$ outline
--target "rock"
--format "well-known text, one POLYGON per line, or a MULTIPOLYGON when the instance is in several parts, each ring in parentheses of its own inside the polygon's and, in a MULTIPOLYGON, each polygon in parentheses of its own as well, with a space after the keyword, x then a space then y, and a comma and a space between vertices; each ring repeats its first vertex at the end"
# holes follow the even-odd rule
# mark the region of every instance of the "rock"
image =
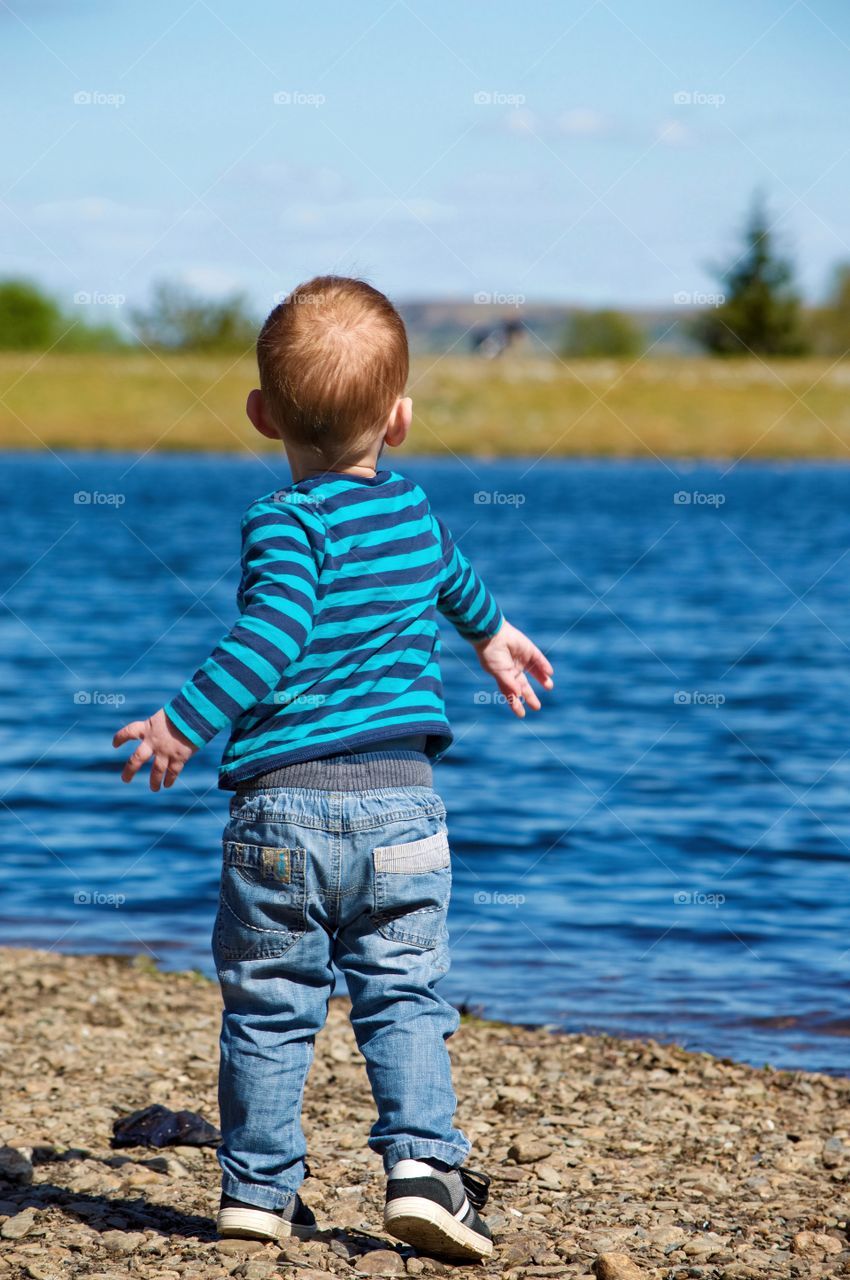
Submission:
POLYGON ((813 1259, 818 1259, 826 1255, 833 1255, 842 1252, 842 1245, 838 1240, 829 1235, 803 1231, 796 1234, 791 1241, 791 1252, 796 1255, 813 1259))
POLYGON ((593 1274, 600 1280, 646 1280, 647 1273, 639 1268, 626 1254, 618 1253, 605 1253, 598 1255, 593 1264, 593 1274))
POLYGON ((666 1251, 670 1246, 679 1247, 688 1239, 686 1233, 681 1227, 670 1226, 657 1228, 649 1231, 646 1238, 649 1243, 666 1251))
POLYGON ((11 1146, 0 1146, 0 1178, 11 1183, 22 1186, 28 1186, 32 1184, 33 1178, 33 1167, 31 1159, 23 1152, 11 1146))
POLYGON ((5 1239, 15 1240, 24 1238, 34 1226, 36 1221, 36 1210, 30 1207, 7 1219, 0 1227, 0 1236, 5 1239))
POLYGON ((825 1168, 835 1168, 846 1161, 850 1153, 840 1137, 833 1135, 824 1142, 822 1150, 822 1160, 825 1168))
POLYGON ((255 1253, 263 1248, 262 1242, 255 1240, 227 1238, 215 1241, 215 1247, 217 1252, 227 1257, 238 1257, 255 1253))
POLYGON ((129 1232, 121 1230, 110 1230, 102 1234, 100 1238, 102 1243, 110 1252, 124 1255, 129 1254, 147 1243, 144 1233, 140 1232, 129 1232))
POLYGON ((541 1187, 552 1190, 560 1190, 562 1186, 560 1175, 556 1169, 546 1163, 542 1163, 537 1166, 535 1171, 538 1182, 541 1187))
POLYGON ((388 1249, 376 1249, 364 1254, 356 1260, 354 1270, 360 1274, 383 1276, 381 1275, 394 1276, 403 1275, 405 1271, 404 1262, 400 1254, 388 1249))
POLYGON ((408 1275, 421 1275, 425 1270, 425 1264, 422 1259, 415 1257, 411 1257, 407 1259, 406 1268, 408 1275))
POLYGON ((527 1240, 513 1241, 501 1254, 501 1261, 505 1269, 529 1265, 534 1262, 534 1245, 527 1240))
POLYGON ((273 1274, 275 1267, 271 1259, 263 1256, 250 1259, 238 1267, 234 1274, 242 1280, 265 1280, 273 1274))
POLYGON ((508 1149, 508 1157, 519 1164, 525 1164, 543 1160, 552 1153, 553 1149, 550 1144, 533 1138, 517 1138, 508 1149))

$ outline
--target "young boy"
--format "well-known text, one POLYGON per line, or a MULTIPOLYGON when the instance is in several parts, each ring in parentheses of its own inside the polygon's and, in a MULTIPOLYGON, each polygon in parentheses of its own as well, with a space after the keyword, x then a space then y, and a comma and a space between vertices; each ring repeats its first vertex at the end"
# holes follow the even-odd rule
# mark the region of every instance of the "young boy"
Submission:
POLYGON ((253 502, 243 517, 239 620, 167 707, 118 731, 113 745, 141 740, 121 774, 126 783, 151 760, 150 789, 171 786, 193 753, 230 723, 219 785, 235 792, 223 845, 223 872, 212 948, 224 999, 220 1070, 222 1200, 217 1222, 220 1234, 265 1239, 312 1235, 316 1220, 297 1194, 306 1170, 300 1105, 316 1034, 324 1024, 336 964, 347 977, 353 1026, 379 1113, 369 1140, 388 1173, 385 1228, 400 1240, 451 1259, 481 1259, 492 1252, 491 1236, 481 1216, 490 1179, 461 1167, 471 1145, 452 1123, 456 1105, 446 1041, 458 1026, 458 1014, 435 990, 449 963, 445 922, 451 888, 444 805, 432 787, 431 763, 452 741, 440 684, 438 611, 468 639, 517 716, 541 706, 525 674, 552 688, 552 666, 526 636, 510 625, 415 483, 378 465, 384 446, 401 446, 411 425, 407 338, 402 320, 387 298, 359 280, 323 276, 298 287, 267 319, 258 338, 259 387, 248 396, 247 416, 260 434, 283 442, 293 478, 290 487, 253 502))

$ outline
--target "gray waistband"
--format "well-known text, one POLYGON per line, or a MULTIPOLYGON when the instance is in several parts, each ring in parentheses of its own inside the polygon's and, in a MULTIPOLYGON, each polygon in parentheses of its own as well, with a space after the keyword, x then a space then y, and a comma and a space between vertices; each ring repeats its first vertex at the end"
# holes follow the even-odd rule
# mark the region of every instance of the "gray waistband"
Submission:
POLYGON ((238 784, 237 792, 282 787, 337 791, 355 791, 418 786, 433 787, 433 773, 430 759, 422 752, 401 750, 391 751, 376 750, 335 756, 285 765, 238 784))

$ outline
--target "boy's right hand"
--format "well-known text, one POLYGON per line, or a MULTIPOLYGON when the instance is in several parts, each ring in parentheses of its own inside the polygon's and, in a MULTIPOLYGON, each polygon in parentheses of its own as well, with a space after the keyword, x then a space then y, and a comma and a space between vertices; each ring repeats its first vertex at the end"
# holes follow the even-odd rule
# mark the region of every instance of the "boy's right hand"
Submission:
POLYGON ((491 638, 474 645, 482 668, 494 678, 500 690, 505 696, 512 711, 521 719, 525 716, 525 702, 535 711, 540 709, 541 704, 526 675, 528 671, 547 691, 554 687, 552 666, 538 647, 519 629, 504 621, 500 629, 491 638))
POLYGON ((139 739, 140 744, 126 762, 121 777, 124 782, 129 783, 148 760, 152 759, 150 785, 151 791, 158 791, 164 779, 166 788, 172 786, 184 765, 198 748, 167 718, 164 710, 160 709, 146 721, 131 722, 118 731, 113 738, 113 747, 117 748, 129 741, 139 739))

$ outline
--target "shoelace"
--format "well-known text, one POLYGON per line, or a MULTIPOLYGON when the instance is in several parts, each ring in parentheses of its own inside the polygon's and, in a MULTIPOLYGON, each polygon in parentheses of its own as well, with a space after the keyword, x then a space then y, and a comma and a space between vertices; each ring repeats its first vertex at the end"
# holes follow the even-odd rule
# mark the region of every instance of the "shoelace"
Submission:
POLYGON ((466 1194, 469 1201, 476 1210, 483 1210, 488 1200, 491 1178, 482 1172, 464 1168, 458 1170, 466 1194))

